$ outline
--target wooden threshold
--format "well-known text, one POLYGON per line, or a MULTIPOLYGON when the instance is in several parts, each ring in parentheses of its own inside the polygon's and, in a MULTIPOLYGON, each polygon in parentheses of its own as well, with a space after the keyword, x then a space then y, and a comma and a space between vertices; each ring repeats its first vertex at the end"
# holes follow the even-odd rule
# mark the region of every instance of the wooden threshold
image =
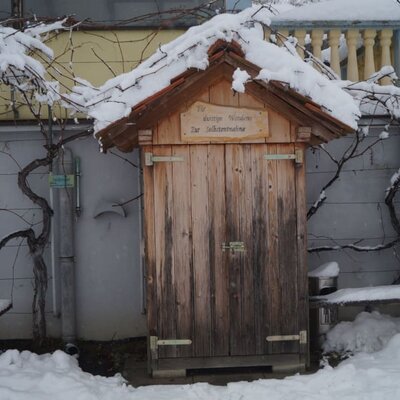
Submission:
POLYGON ((244 356, 209 357, 181 358, 174 358, 158 359, 156 368, 153 372, 154 377, 164 373, 160 371, 178 371, 196 369, 210 369, 244 367, 260 367, 271 366, 273 370, 285 371, 302 370, 305 368, 305 364, 300 360, 299 354, 278 354, 274 355, 244 356))

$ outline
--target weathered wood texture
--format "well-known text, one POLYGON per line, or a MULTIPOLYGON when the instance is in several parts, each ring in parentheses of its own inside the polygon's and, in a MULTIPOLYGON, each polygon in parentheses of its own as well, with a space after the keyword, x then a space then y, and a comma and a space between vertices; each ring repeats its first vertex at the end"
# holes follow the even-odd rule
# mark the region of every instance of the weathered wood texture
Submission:
POLYGON ((219 145, 152 146, 151 150, 156 156, 178 155, 185 160, 180 162, 162 162, 145 168, 145 204, 153 210, 146 210, 146 221, 151 220, 146 225, 147 260, 155 267, 155 283, 149 274, 148 301, 157 303, 149 306, 149 323, 160 339, 190 339, 194 342, 189 346, 166 346, 159 349, 158 358, 236 356, 299 352, 299 342, 265 342, 268 335, 294 335, 307 326, 305 271, 297 271, 306 264, 298 259, 304 250, 301 229, 302 219, 297 217, 297 211, 304 208, 304 200, 297 204, 296 192, 303 183, 303 167, 296 167, 293 160, 264 160, 264 154, 290 154, 294 152, 294 144, 228 144, 219 145), (244 242, 245 252, 222 250, 222 243, 244 242), (153 208, 150 202, 153 196, 153 208))
MULTIPOLYGON (((161 339, 192 339, 192 345, 176 346, 159 346, 152 368, 159 368, 161 360, 259 356, 298 353, 304 362, 308 347, 293 341, 268 343, 265 338, 272 335, 298 335, 301 330, 307 330, 308 321, 305 252, 305 230, 304 165, 297 166, 293 160, 266 160, 265 154, 293 154, 296 148, 304 149, 305 143, 296 143, 297 127, 258 99, 248 94, 234 94, 231 89, 231 83, 221 78, 194 97, 180 110, 159 121, 153 131, 152 145, 141 148, 155 156, 179 156, 184 161, 155 162, 153 166, 144 166, 146 256, 148 284, 149 333, 161 339), (219 144, 202 143, 190 144, 181 141, 180 112, 184 112, 193 102, 198 100, 218 105, 268 110, 270 137, 219 144), (243 242, 244 251, 234 251, 224 248, 232 242, 243 242)), ((149 133, 145 132, 142 143, 148 143, 149 133)))
MULTIPOLYGON (((292 141, 290 127, 290 122, 280 114, 249 94, 245 93, 234 93, 231 88, 231 82, 221 78, 217 83, 210 85, 207 89, 195 96, 192 100, 187 102, 185 107, 177 112, 173 112, 167 117, 158 122, 154 131, 153 140, 153 144, 187 144, 187 141, 181 141, 180 124, 180 114, 187 111, 194 101, 201 101, 217 105, 231 106, 264 110, 268 111, 268 128, 269 136, 265 138, 261 138, 225 139, 224 142, 231 143, 288 143, 292 141)), ((197 143, 209 144, 210 140, 195 139, 197 143)), ((214 137, 211 142, 217 142, 214 137)))

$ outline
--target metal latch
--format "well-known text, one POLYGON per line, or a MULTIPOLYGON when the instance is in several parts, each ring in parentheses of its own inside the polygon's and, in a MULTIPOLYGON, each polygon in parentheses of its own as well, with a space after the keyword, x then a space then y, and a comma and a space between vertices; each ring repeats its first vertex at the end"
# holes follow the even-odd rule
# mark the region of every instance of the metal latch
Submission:
POLYGON ((296 149, 294 154, 265 154, 264 157, 265 160, 295 160, 296 164, 302 164, 303 162, 303 153, 302 149, 296 149))
POLYGON ((245 251, 245 247, 244 242, 229 242, 227 245, 225 242, 221 244, 222 251, 229 250, 233 252, 243 252, 245 251))
POLYGON ((190 345, 192 344, 192 340, 188 339, 160 339, 159 340, 157 336, 150 336, 150 348, 151 350, 155 350, 160 346, 175 346, 186 345, 190 345))
POLYGON ((305 331, 300 331, 299 334, 291 335, 279 335, 267 336, 266 340, 267 342, 288 341, 299 341, 300 344, 306 344, 307 342, 307 331, 303 330, 305 331))
POLYGON ((147 153, 146 151, 145 156, 145 165, 148 166, 152 166, 157 162, 180 162, 184 161, 184 158, 179 156, 154 156, 153 153, 147 153))

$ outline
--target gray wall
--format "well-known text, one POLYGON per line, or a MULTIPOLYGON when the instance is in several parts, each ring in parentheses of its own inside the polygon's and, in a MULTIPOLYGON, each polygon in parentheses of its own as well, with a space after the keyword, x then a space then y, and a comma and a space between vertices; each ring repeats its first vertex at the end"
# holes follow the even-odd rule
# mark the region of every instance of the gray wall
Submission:
MULTIPOLYGON (((82 171, 82 213, 75 223, 76 238, 77 324, 79 337, 83 339, 106 340, 146 335, 145 318, 142 314, 141 271, 139 252, 140 234, 139 209, 141 204, 137 201, 125 205, 126 218, 109 213, 93 218, 98 201, 123 202, 128 200, 139 193, 138 171, 128 163, 110 154, 106 155, 99 153, 97 144, 93 137, 71 144, 74 155, 81 157, 82 171)), ((25 242, 19 247, 18 239, 0 251, 0 298, 13 298, 13 309, 0 317, 0 339, 15 338, 27 338, 31 336, 32 265, 25 242)), ((41 214, 20 192, 16 184, 17 180, 18 166, 11 158, 0 152, 0 209, 8 209, 18 214, 31 223, 40 222, 41 214)), ((42 144, 39 133, 0 132, 0 151, 10 152, 16 160, 22 166, 35 157, 43 156, 42 144)), ((53 315, 50 260, 50 249, 47 250, 46 259, 49 269, 49 286, 47 302, 47 312, 48 328, 50 336, 60 336, 60 319, 53 315)), ((26 227, 26 223, 17 216, 5 211, 0 211, 0 238, 17 229, 26 227)), ((49 189, 47 174, 44 169, 32 176, 31 186, 48 199, 49 189)), ((133 161, 137 161, 137 154, 122 155, 133 161)))
MULTIPOLYGON (((114 214, 107 214, 93 218, 98 201, 123 202, 138 194, 138 171, 128 163, 110 154, 100 154, 95 140, 90 138, 71 144, 71 150, 82 159, 82 214, 76 221, 77 309, 78 336, 83 339, 106 340, 146 335, 145 317, 142 313, 141 273, 139 244, 140 240, 139 202, 130 203, 125 206, 127 218, 114 214)), ((339 181, 327 192, 328 199, 324 205, 310 221, 308 227, 309 247, 364 240, 359 244, 372 245, 380 243, 383 237, 388 241, 394 236, 384 201, 384 194, 391 176, 399 167, 400 132, 392 130, 389 140, 380 143, 358 160, 350 162, 344 170, 339 181)), ((0 251, 0 298, 13 298, 14 308, 0 318, 0 339, 15 338, 27 338, 31 335, 32 265, 25 243, 19 248, 19 241, 15 241, 0 251)), ((358 253, 350 250, 325 252, 309 255, 309 266, 310 270, 327 261, 337 261, 341 268, 339 287, 356 287, 372 285, 390 284, 400 273, 399 262, 394 248, 380 252, 358 253)), ((9 209, 31 223, 40 222, 40 212, 20 192, 17 186, 18 166, 11 158, 0 152, 0 209, 9 209)), ((24 165, 33 158, 42 156, 42 142, 38 133, 0 132, 0 151, 10 152, 19 164, 24 165)), ((333 164, 323 152, 309 150, 307 160, 307 184, 309 206, 315 201, 322 186, 334 172, 333 164)), ((16 229, 27 227, 26 223, 14 214, 0 210, 0 238, 16 229)), ((51 282, 53 278, 49 269, 50 276, 47 306, 48 327, 50 336, 60 336, 60 319, 53 315, 51 282)), ((42 170, 32 176, 31 185, 47 198, 49 191, 46 171, 42 170)), ((337 156, 351 144, 352 136, 331 142, 326 147, 337 156)), ((376 121, 380 126, 371 129, 367 142, 375 140, 386 121, 376 121)), ((129 159, 137 163, 137 154, 124 155, 129 159)), ((50 266, 50 253, 49 248, 46 257, 50 266)), ((347 309, 342 315, 352 318, 347 309)))
MULTIPOLYGON (((349 162, 344 169, 339 180, 326 192, 327 200, 320 210, 310 220, 308 226, 309 247, 350 243, 360 240, 360 245, 376 245, 394 239, 395 233, 391 225, 387 208, 384 202, 385 190, 390 184, 390 178, 400 167, 399 151, 400 147, 400 129, 390 128, 390 138, 377 144, 361 158, 349 162)), ((337 261, 340 267, 339 288, 390 284, 400 275, 400 263, 396 251, 399 247, 378 252, 360 253, 350 250, 333 251, 310 254, 308 258, 310 270, 327 261, 337 261)), ((309 206, 317 199, 321 187, 333 176, 334 164, 320 149, 314 152, 309 150, 307 160, 307 193, 309 206)), ((344 152, 352 142, 353 135, 333 141, 325 147, 337 157, 344 152)), ((383 120, 374 120, 365 144, 375 141, 387 121, 383 120)), ((372 121, 364 120, 360 124, 369 125, 372 121)))

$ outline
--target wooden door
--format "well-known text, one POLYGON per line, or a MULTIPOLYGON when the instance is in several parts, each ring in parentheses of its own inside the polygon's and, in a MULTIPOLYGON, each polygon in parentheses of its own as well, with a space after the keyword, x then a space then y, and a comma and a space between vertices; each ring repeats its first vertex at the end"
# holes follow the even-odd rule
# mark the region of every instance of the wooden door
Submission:
POLYGON ((150 335, 163 339, 190 339, 192 344, 158 346, 157 358, 239 356, 299 352, 299 343, 295 341, 267 342, 267 336, 297 335, 307 320, 305 307, 298 307, 305 299, 301 258, 303 249, 298 250, 298 229, 296 193, 296 172, 294 160, 265 160, 265 154, 294 154, 294 145, 240 144, 149 146, 142 150, 168 159, 144 167, 146 258, 148 281, 148 318, 150 335))

